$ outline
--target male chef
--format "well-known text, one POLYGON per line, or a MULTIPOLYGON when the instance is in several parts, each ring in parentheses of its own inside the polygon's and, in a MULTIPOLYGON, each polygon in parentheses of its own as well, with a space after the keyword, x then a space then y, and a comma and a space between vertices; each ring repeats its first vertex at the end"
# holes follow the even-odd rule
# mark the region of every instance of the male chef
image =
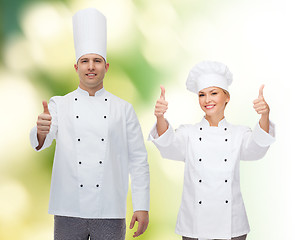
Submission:
POLYGON ((128 190, 129 174, 131 178, 131 185, 133 209, 134 213, 130 225, 131 230, 138 220, 138 228, 133 237, 139 236, 146 230, 149 220, 149 168, 147 160, 147 155, 140 126, 132 105, 106 91, 103 86, 103 79, 109 68, 106 58, 106 19, 104 15, 94 8, 88 8, 77 12, 73 17, 73 30, 76 55, 76 62, 74 66, 80 80, 78 88, 64 96, 56 96, 51 98, 47 106, 47 101, 43 101, 44 112, 38 116, 37 125, 31 130, 30 137, 31 145, 36 151, 40 151, 50 146, 53 140, 56 139, 56 146, 52 174, 49 208, 49 213, 54 215, 54 240, 65 240, 88 239, 95 240, 121 240, 125 239, 126 226, 125 222, 126 210, 126 198, 128 190))

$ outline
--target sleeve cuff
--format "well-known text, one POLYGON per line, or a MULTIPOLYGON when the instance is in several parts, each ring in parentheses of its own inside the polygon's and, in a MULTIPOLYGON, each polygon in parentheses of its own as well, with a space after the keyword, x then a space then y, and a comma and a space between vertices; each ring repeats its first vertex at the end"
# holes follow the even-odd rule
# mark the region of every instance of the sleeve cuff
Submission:
POLYGON ((31 145, 35 151, 39 151, 37 150, 36 149, 36 148, 39 144, 37 137, 37 127, 35 126, 31 129, 30 134, 30 139, 31 145))
POLYGON ((273 143, 275 142, 275 126, 270 120, 269 129, 269 133, 265 132, 260 126, 258 122, 256 126, 255 127, 253 133, 253 140, 259 145, 263 147, 265 147, 269 146, 273 143))
POLYGON ((148 137, 148 140, 151 141, 156 144, 163 147, 168 146, 173 138, 174 132, 174 131, 170 123, 166 120, 168 124, 168 128, 165 133, 164 133, 160 136, 159 137, 157 131, 156 126, 156 122, 152 128, 148 137))
POLYGON ((40 151, 46 148, 51 145, 52 139, 51 135, 49 134, 51 133, 47 134, 47 135, 44 142, 43 146, 38 150, 36 148, 39 144, 39 142, 37 136, 37 126, 34 126, 31 130, 30 135, 30 139, 31 145, 35 151, 39 152, 40 151))
POLYGON ((143 192, 134 194, 132 194, 133 204, 133 211, 149 211, 150 209, 150 195, 148 190, 147 192, 143 192))

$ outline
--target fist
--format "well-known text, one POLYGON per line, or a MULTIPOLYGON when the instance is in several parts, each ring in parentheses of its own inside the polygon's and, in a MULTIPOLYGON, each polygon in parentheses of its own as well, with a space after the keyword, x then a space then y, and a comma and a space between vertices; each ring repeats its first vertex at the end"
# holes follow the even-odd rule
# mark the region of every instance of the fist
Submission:
POLYGON ((42 102, 44 111, 38 116, 37 125, 37 134, 45 136, 49 133, 51 124, 51 120, 52 118, 49 112, 47 103, 48 102, 44 101, 42 102))
POLYGON ((264 98, 263 93, 264 85, 262 85, 259 90, 259 95, 257 99, 253 101, 253 106, 257 113, 263 115, 268 115, 270 111, 270 109, 264 98))
POLYGON ((155 110, 154 115, 158 118, 164 117, 164 113, 167 111, 168 107, 168 103, 169 102, 165 101, 165 88, 162 86, 160 86, 161 90, 161 94, 159 99, 157 101, 155 106, 155 110))

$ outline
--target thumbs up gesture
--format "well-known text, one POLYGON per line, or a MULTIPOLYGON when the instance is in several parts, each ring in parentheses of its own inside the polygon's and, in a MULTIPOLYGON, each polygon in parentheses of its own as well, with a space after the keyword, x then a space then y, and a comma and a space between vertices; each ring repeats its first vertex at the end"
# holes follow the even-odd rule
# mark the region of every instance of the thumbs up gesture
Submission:
POLYGON ((49 112, 48 107, 47 101, 43 101, 43 113, 42 113, 38 116, 37 125, 37 134, 41 136, 45 136, 49 133, 51 124, 51 120, 52 118, 49 112))
POLYGON ((155 110, 154 115, 158 118, 164 118, 164 113, 167 111, 168 107, 168 103, 165 99, 165 88, 162 86, 160 86, 161 90, 161 94, 159 99, 157 101, 155 106, 155 110))
POLYGON ((264 85, 262 85, 259 90, 259 94, 257 99, 253 101, 253 106, 257 113, 262 115, 263 116, 268 116, 270 111, 270 109, 264 98, 263 93, 264 85))

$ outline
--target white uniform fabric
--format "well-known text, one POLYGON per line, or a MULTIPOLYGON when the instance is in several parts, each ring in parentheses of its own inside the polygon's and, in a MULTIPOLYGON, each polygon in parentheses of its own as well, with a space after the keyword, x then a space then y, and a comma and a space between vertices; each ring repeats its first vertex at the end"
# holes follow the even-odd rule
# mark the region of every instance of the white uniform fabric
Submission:
MULTIPOLYGON (((108 92, 104 89, 99 90, 94 96, 89 96, 88 92, 79 88, 64 96, 56 96, 51 98, 49 102, 49 110, 52 117, 51 129, 45 140, 42 150, 50 146, 53 140, 56 139, 56 146, 52 174, 49 208, 49 213, 56 215, 86 218, 126 218, 126 200, 129 182, 129 173, 131 177, 131 186, 133 207, 133 211, 144 210, 149 211, 149 168, 147 160, 147 155, 140 126, 132 105, 108 92)), ((38 146, 37 133, 37 128, 33 127, 30 136, 31 144, 34 149, 38 146)))
POLYGON ((250 231, 245 209, 240 189, 240 160, 256 160, 262 158, 268 150, 270 144, 274 142, 274 125, 270 122, 270 133, 268 134, 257 125, 252 132, 250 128, 232 125, 224 119, 220 121, 218 127, 211 127, 204 117, 201 122, 194 125, 182 125, 175 132, 169 123, 169 129, 162 135, 158 136, 155 124, 150 133, 149 138, 157 147, 160 151, 162 157, 185 162, 184 182, 182 200, 178 216, 176 227, 176 233, 180 235, 192 238, 217 239, 228 239, 246 234, 250 231))
POLYGON ((94 8, 87 8, 77 12, 72 18, 73 26, 73 33, 76 58, 77 63, 80 57, 86 54, 97 54, 101 56, 106 60, 107 46, 107 25, 105 16, 96 9, 94 8))
POLYGON ((219 87, 227 91, 229 91, 228 87, 232 84, 233 78, 232 73, 231 73, 226 65, 222 63, 214 61, 204 61, 195 65, 190 71, 186 82, 186 86, 189 91, 193 92, 198 94, 200 90, 210 87, 219 87))

